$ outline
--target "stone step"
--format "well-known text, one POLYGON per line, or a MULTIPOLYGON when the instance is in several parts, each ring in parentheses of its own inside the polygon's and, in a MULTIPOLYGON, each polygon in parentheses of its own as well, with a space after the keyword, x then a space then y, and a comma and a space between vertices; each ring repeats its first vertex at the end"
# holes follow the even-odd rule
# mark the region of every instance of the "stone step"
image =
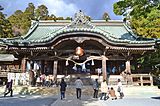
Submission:
MULTIPOLYGON (((92 85, 93 83, 92 79, 90 78, 81 78, 82 81, 84 85, 92 85)), ((72 85, 74 85, 77 78, 71 78, 73 79, 69 79, 67 82, 66 80, 67 84, 72 85)))
POLYGON ((82 81, 84 85, 92 85, 93 80, 90 75, 91 74, 86 74, 88 73, 84 74, 74 74, 66 76, 61 76, 61 77, 59 76, 58 75, 57 81, 60 82, 61 80, 61 78, 64 78, 68 85, 74 85, 75 82, 78 77, 80 77, 80 78, 82 81))
MULTIPOLYGON (((82 81, 84 84, 85 85, 92 85, 94 80, 97 78, 98 78, 100 83, 101 82, 103 81, 103 77, 102 76, 98 77, 97 75, 92 76, 94 75, 90 76, 90 74, 74 74, 72 75, 64 76, 62 77, 66 79, 64 80, 68 83, 66 84, 73 85, 74 85, 75 80, 76 82, 77 77, 80 77, 82 81)), ((127 83, 121 75, 111 75, 109 78, 109 85, 117 85, 117 80, 120 79, 123 85, 127 85, 129 84, 130 85, 133 83, 129 82, 128 83, 128 84, 127 83)), ((59 83, 61 80, 60 76, 58 79, 59 83)))

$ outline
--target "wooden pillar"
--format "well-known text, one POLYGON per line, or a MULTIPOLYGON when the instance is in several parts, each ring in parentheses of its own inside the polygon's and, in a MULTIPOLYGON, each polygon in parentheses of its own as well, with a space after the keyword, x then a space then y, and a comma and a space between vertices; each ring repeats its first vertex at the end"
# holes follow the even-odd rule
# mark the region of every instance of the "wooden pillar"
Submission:
POLYGON ((58 79, 57 78, 57 71, 58 61, 54 61, 54 66, 53 64, 54 69, 53 67, 53 72, 54 80, 58 79))
POLYGON ((152 87, 153 85, 153 78, 150 74, 150 81, 152 87))
POLYGON ((23 58, 21 61, 21 69, 24 74, 26 71, 26 58, 23 58))
POLYGON ((141 86, 143 86, 143 76, 141 74, 140 79, 141 86))
POLYGON ((131 69, 130 60, 128 60, 124 63, 126 64, 126 69, 125 70, 127 73, 127 84, 130 84, 128 83, 133 84, 133 79, 131 75, 131 69))
POLYGON ((126 64, 126 69, 125 70, 129 73, 131 73, 130 62, 130 60, 128 60, 124 63, 126 64))
POLYGON ((106 67, 106 58, 103 54, 102 59, 102 68, 103 80, 107 80, 107 73, 106 70, 107 72, 106 67))
POLYGON ((44 60, 39 61, 41 62, 41 74, 44 74, 44 60))

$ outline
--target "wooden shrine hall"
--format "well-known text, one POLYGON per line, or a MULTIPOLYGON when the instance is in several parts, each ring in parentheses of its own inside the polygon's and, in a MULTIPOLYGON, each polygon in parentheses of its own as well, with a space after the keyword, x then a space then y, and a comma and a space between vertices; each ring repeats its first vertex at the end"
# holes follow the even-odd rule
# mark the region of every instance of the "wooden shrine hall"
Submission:
MULTIPOLYGON (((22 36, 14 38, 1 38, 0 41, 1 47, 1 51, 3 51, 7 54, 12 54, 17 59, 13 61, 6 63, 16 70, 20 70, 20 72, 24 73, 32 69, 37 70, 42 74, 53 75, 56 79, 57 75, 63 75, 65 76, 74 74, 85 75, 87 74, 92 75, 102 75, 103 79, 107 79, 108 75, 120 75, 120 73, 124 71, 132 75, 132 70, 131 66, 137 66, 134 60, 143 55, 147 53, 155 51, 156 39, 141 39, 133 33, 129 25, 120 20, 111 20, 107 21, 103 20, 88 20, 85 15, 82 11, 76 13, 72 20, 59 20, 55 21, 51 20, 46 20, 32 21, 32 24, 28 32, 25 36, 22 36)), ((2 64, 5 62, 1 62, 1 66, 2 64)))

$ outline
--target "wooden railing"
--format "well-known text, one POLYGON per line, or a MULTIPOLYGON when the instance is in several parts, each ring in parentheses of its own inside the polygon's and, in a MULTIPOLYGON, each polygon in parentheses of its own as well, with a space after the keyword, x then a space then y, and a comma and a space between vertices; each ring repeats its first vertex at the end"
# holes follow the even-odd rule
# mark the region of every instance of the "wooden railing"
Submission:
POLYGON ((0 70, 0 77, 7 77, 8 72, 1 72, 0 70))
POLYGON ((139 85, 137 86, 141 85, 139 86, 148 85, 153 86, 153 77, 149 74, 130 74, 132 75, 128 75, 127 78, 124 79, 121 75, 111 75, 109 79, 109 84, 112 85, 116 85, 117 83, 117 79, 120 79, 123 85, 139 85))
POLYGON ((137 84, 143 86, 144 84, 148 84, 152 86, 153 86, 153 77, 149 74, 133 74, 131 75, 132 81, 132 82, 134 85, 137 84))
POLYGON ((21 69, 10 69, 6 70, 0 70, 0 77, 7 77, 7 74, 10 72, 17 73, 21 73, 22 72, 21 69))

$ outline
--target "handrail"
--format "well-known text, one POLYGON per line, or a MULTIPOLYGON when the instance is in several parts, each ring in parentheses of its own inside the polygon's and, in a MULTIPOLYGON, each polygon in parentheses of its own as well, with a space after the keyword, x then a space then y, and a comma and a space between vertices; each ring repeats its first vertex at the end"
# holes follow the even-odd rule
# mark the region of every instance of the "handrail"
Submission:
POLYGON ((134 82, 139 83, 140 83, 140 84, 142 87, 144 83, 150 83, 151 86, 153 86, 153 76, 149 74, 131 74, 132 80, 133 84, 134 82), (139 80, 138 81, 134 81, 133 79, 135 78, 139 78, 139 80), (142 79, 145 77, 145 78, 148 77, 150 79, 148 80, 142 79))
POLYGON ((20 69, 9 69, 5 70, 0 70, 0 72, 22 72, 22 70, 20 69))

